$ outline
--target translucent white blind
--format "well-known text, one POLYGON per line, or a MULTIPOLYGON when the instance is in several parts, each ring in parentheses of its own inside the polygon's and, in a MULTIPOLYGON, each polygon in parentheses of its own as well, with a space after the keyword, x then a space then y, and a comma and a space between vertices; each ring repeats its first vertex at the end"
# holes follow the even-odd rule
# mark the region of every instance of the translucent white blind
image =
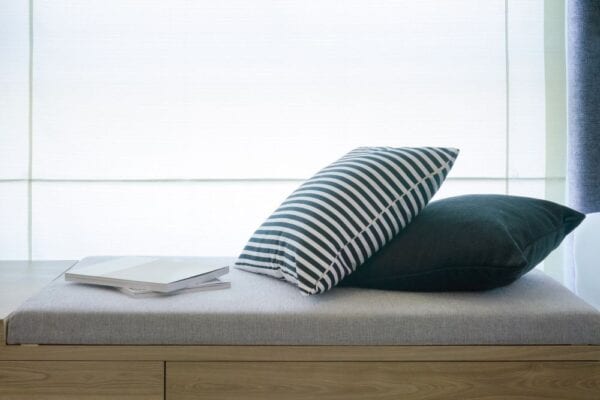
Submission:
POLYGON ((0 179, 23 179, 28 177, 28 148, 29 72, 28 68, 29 42, 28 5, 27 1, 18 0, 0 2, 0 179))
MULTIPOLYGON (((507 84, 509 104, 508 129, 509 148, 507 150, 508 176, 512 178, 540 178, 545 177, 546 158, 546 127, 545 88, 546 82, 544 44, 544 0, 515 0, 508 2, 507 23, 508 27, 507 32, 508 79, 507 84)), ((515 185, 511 181, 511 188, 515 185)))
POLYGON ((27 184, 23 182, 10 182, 4 181, 0 183, 0 259, 28 259, 28 197, 27 184))
POLYGON ((453 176, 503 177, 505 172, 505 1, 454 0, 450 1, 279 0, 167 1, 69 1, 35 2, 34 72, 36 137, 34 143, 34 174, 40 178, 78 179, 229 178, 304 178, 348 150, 361 145, 449 145, 463 149, 453 176))
POLYGON ((28 148, 29 74, 28 65, 29 45, 28 2, 22 1, 0 1, 0 259, 20 259, 27 258, 28 218, 28 193, 26 181, 28 177, 28 148))
POLYGON ((77 258, 93 254, 236 255, 252 231, 300 181, 353 147, 364 145, 413 146, 423 145, 454 146, 462 149, 458 162, 437 198, 468 193, 505 193, 518 194, 545 197, 547 181, 544 33, 544 1, 464 0, 388 1, 328 0, 242 1, 74 0, 36 1, 16 0, 0 2, 0 199, 0 258, 77 258), (29 18, 34 36, 29 37, 29 18))

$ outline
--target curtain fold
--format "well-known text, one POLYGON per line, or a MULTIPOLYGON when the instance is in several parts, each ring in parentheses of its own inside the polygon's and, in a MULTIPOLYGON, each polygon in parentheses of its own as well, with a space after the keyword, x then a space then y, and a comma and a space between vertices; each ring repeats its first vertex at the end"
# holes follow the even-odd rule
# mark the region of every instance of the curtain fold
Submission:
MULTIPOLYGON (((600 212, 600 0, 568 0, 566 8, 567 80, 567 97, 568 129, 567 152, 567 186, 568 202, 570 206, 584 213, 600 212)), ((599 300, 596 295, 591 295, 587 292, 597 292, 597 287, 590 291, 587 288, 596 286, 596 257, 590 257, 589 251, 582 251, 582 243, 589 243, 595 235, 589 224, 591 216, 587 218, 583 226, 567 239, 564 275, 564 284, 592 304, 596 304, 599 300)))
POLYGON ((574 208, 585 213, 600 212, 600 0, 569 0, 567 4, 567 36, 568 112, 568 162, 567 175, 569 204, 574 208))

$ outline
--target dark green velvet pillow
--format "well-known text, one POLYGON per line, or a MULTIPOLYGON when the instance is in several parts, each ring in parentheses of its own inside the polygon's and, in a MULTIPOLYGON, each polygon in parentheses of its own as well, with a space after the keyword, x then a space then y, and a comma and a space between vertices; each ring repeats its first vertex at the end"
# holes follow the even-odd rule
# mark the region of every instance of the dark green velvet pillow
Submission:
POLYGON ((466 291, 491 289, 509 284, 533 268, 561 243, 564 237, 580 224, 586 216, 570 208, 548 201, 523 197, 500 195, 465 195, 441 200, 431 203, 398 235, 371 258, 341 282, 340 286, 349 286, 393 290, 422 291, 466 291))

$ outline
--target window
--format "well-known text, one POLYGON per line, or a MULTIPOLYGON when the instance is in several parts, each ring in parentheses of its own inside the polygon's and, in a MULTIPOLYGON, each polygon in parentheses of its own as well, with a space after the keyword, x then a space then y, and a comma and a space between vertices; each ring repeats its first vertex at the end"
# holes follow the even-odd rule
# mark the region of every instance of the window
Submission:
POLYGON ((542 0, 365 1, 361 0, 225 0, 216 2, 116 0, 104 1, 32 1, 16 0, 0 4, 0 202, 0 258, 66 259, 95 254, 236 255, 254 229, 300 181, 353 147, 364 145, 414 146, 423 145, 455 146, 463 151, 439 197, 467 193, 512 193, 562 200, 564 119, 561 65, 565 50, 549 41, 548 23, 563 24, 542 0))

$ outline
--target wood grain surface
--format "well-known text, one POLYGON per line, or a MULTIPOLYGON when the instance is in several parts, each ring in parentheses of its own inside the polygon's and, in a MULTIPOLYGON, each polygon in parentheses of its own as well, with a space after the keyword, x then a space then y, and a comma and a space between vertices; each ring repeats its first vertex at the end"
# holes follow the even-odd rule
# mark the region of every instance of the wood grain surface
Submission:
POLYGON ((76 360, 89 361, 93 360, 168 361, 558 361, 562 360, 581 361, 600 361, 600 346, 539 345, 531 346, 355 346, 172 346, 112 346, 94 345, 74 346, 52 345, 8 345, 0 347, 0 360, 76 360))
POLYGON ((164 399, 164 362, 51 362, 39 361, 37 362, 0 362, 0 400, 73 400, 78 399, 109 400, 139 400, 143 399, 152 400, 164 399))
POLYGON ((469 399, 492 400, 510 399, 527 400, 557 399, 566 400, 600 400, 600 363, 594 362, 346 362, 304 362, 254 363, 250 362, 234 363, 229 362, 209 363, 175 362, 166 364, 166 400, 236 400, 240 399, 251 400, 297 400, 304 399, 341 400, 365 399, 374 400, 442 400, 465 400, 469 399))

